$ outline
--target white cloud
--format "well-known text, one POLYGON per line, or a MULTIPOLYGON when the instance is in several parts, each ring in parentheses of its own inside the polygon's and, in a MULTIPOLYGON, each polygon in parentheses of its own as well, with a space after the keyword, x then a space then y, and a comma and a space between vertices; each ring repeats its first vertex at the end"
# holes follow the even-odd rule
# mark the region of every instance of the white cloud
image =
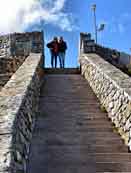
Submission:
POLYGON ((112 18, 109 24, 109 28, 110 32, 115 33, 125 34, 125 32, 129 29, 131 25, 130 24, 131 13, 126 12, 124 13, 123 13, 120 15, 116 17, 112 17, 112 18))
POLYGON ((72 14, 67 14, 63 12, 62 11, 66 2, 66 0, 0 0, 1 1, 0 10, 0 33, 16 32, 20 32, 25 30, 25 29, 31 25, 39 24, 41 22, 39 21, 44 21, 45 24, 52 24, 59 27, 63 30, 71 31, 76 28, 72 19, 72 14))
POLYGON ((54 1, 54 6, 51 11, 52 13, 59 12, 63 7, 65 3, 65 0, 56 0, 58 1, 54 1))
POLYGON ((127 12, 126 12, 122 14, 122 18, 130 18, 131 16, 131 14, 127 12))
POLYGON ((111 23, 107 26, 109 26, 109 31, 112 33, 117 33, 121 34, 125 33, 126 28, 122 22, 121 23, 118 21, 116 22, 111 23))
POLYGON ((124 33, 125 32, 125 28, 123 24, 121 22, 120 24, 119 22, 118 27, 120 33, 124 33))

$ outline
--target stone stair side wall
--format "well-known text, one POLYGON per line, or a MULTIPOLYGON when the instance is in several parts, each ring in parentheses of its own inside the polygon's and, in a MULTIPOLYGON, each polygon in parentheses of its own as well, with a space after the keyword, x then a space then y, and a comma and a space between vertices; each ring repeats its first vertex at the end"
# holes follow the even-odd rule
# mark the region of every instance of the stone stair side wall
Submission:
POLYGON ((3 87, 0 93, 0 149, 0 173, 10 173, 21 172, 25 173, 27 170, 27 166, 30 143, 32 137, 32 133, 34 128, 35 122, 36 117, 38 113, 38 106, 40 90, 40 79, 38 75, 38 70, 41 60, 41 54, 31 54, 25 61, 22 65, 11 78, 7 84, 3 87))
POLYGON ((81 68, 81 72, 82 74, 89 83, 95 94, 96 94, 100 101, 102 106, 108 113, 109 118, 111 119, 115 126, 117 131, 118 131, 124 140, 126 145, 128 145, 131 150, 131 78, 112 65, 110 64, 98 55, 94 54, 81 54, 79 58, 81 68))

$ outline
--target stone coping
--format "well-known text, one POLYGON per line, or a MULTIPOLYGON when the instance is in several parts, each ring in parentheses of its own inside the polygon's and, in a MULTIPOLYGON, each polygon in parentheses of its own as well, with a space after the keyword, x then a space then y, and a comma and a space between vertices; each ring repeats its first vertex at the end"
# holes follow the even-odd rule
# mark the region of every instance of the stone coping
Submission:
POLYGON ((11 157, 9 150, 11 146, 13 135, 14 122, 16 118, 16 116, 19 110, 24 99, 26 99, 26 95, 28 91, 28 87, 29 87, 33 78, 36 73, 39 63, 41 59, 41 54, 30 54, 30 55, 25 61, 19 68, 16 72, 7 83, 1 90, 0 95, 0 141, 0 154, 1 152, 0 159, 0 172, 4 171, 5 169, 5 172, 7 168, 10 167, 11 157))

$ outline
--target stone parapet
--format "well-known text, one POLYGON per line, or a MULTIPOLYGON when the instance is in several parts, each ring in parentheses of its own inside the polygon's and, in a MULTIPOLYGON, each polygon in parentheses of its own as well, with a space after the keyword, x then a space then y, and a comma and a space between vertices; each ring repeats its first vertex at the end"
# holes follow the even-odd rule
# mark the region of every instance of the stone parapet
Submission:
POLYGON ((12 75, 16 72, 18 68, 22 65, 26 58, 24 55, 23 57, 21 56, 17 57, 13 57, 5 58, 0 58, 0 91, 2 86, 3 87, 8 81, 12 75))
POLYGON ((31 52, 34 53, 42 53, 44 50, 44 46, 43 48, 44 43, 43 36, 43 32, 37 32, 37 31, 35 32, 18 33, 14 33, 6 35, 0 36, 0 58, 4 58, 2 57, 8 58, 12 56, 28 56, 31 52))
POLYGON ((16 72, 18 68, 22 65, 26 58, 27 57, 28 57, 30 53, 41 53, 43 58, 42 59, 42 68, 44 65, 44 40, 43 32, 29 32, 25 33, 14 33, 6 35, 0 36, 0 91, 2 86, 3 87, 7 82, 11 76, 10 74, 12 74, 16 72))
POLYGON ((38 113, 38 105, 40 90, 40 80, 37 71, 38 71, 39 63, 41 60, 41 54, 31 54, 25 61, 2 89, 0 93, 0 154, 0 172, 5 173, 26 172, 27 170, 28 155, 29 153, 30 141, 32 137, 32 133, 34 126, 36 117, 38 113))
POLYGON ((25 60, 27 58, 24 56, 17 56, 19 57, 14 57, 4 58, 0 58, 0 74, 3 74, 6 73, 4 74, 9 73, 15 73, 16 71, 22 64, 25 60))
POLYGON ((126 145, 128 145, 131 150, 131 78, 127 75, 112 65, 110 64, 98 55, 94 54, 81 54, 79 59, 81 68, 82 75, 87 79, 92 89, 99 99, 102 105, 102 106, 108 113, 109 118, 111 119, 115 126, 118 131, 124 140, 126 145))
POLYGON ((0 36, 0 58, 3 57, 7 57, 7 59, 10 55, 10 47, 11 43, 10 40, 10 36, 8 35, 3 35, 5 36, 0 36))
POLYGON ((3 86, 4 88, 5 83, 6 84, 13 74, 11 73, 7 73, 9 74, 0 74, 0 90, 1 90, 3 86))
POLYGON ((102 58, 118 68, 122 70, 127 73, 128 73, 128 69, 130 69, 129 66, 130 63, 131 65, 131 59, 130 55, 125 53, 112 48, 109 48, 95 43, 94 40, 91 39, 91 35, 86 33, 80 33, 80 40, 79 53, 82 54, 86 54, 93 53, 97 54, 102 57, 102 58))

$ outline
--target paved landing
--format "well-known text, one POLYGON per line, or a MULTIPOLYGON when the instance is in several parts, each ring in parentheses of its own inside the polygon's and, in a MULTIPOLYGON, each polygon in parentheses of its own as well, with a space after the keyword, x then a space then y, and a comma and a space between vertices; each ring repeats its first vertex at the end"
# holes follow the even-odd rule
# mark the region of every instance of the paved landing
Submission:
POLYGON ((79 74, 71 75, 65 75, 53 74, 51 75, 46 75, 44 84, 41 89, 40 105, 39 106, 40 113, 37 119, 36 126, 33 137, 31 146, 31 150, 29 162, 29 169, 28 173, 94 173, 98 172, 102 173, 107 172, 131 172, 131 155, 118 134, 113 129, 111 122, 107 119, 107 114, 102 112, 100 108, 99 102, 86 81, 79 74))

